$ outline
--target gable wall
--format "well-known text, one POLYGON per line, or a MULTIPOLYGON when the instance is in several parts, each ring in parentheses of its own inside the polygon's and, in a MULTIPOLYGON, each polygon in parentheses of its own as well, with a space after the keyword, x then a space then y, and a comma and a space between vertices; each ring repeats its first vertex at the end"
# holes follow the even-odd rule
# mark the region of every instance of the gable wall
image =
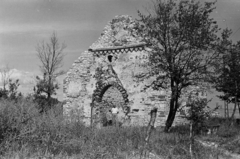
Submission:
MULTIPOLYGON (((79 58, 73 63, 72 68, 68 71, 66 79, 64 81, 64 99, 65 103, 64 108, 64 112, 66 116, 71 116, 75 113, 80 115, 83 121, 88 125, 90 124, 91 110, 92 97, 97 87, 96 85, 97 81, 96 75, 99 68, 102 72, 106 72, 100 80, 111 80, 112 76, 109 75, 109 66, 111 66, 115 72, 117 77, 116 77, 122 87, 126 90, 128 97, 128 105, 131 109, 129 115, 131 120, 131 124, 143 125, 147 125, 150 119, 149 112, 154 107, 158 107, 158 113, 155 126, 164 126, 166 118, 168 114, 168 101, 170 92, 168 90, 156 91, 150 89, 144 90, 145 85, 150 84, 154 79, 154 77, 140 81, 138 77, 144 76, 150 71, 148 65, 148 51, 136 49, 128 52, 110 52, 103 54, 96 53, 89 51, 83 52, 79 58), (113 57, 111 62, 109 62, 108 58, 109 54, 113 57)), ((136 24, 129 16, 119 16, 112 20, 105 28, 102 35, 90 48, 93 49, 136 44, 140 43, 142 39, 139 37, 134 29, 136 24)), ((179 122, 180 118, 176 118, 175 123, 179 122)))

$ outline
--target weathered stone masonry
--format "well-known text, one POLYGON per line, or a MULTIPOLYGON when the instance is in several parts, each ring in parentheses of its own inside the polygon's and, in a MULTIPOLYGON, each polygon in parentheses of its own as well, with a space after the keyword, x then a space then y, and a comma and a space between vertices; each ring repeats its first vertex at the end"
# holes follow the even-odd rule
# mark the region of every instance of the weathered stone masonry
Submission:
MULTIPOLYGON (((79 58, 75 60, 64 81, 64 99, 65 103, 64 108, 64 114, 67 116, 73 113, 77 113, 81 116, 83 121, 88 125, 90 124, 91 112, 96 120, 98 107, 102 107, 102 99, 105 92, 112 87, 116 88, 120 93, 124 102, 119 108, 121 111, 118 118, 123 121, 126 116, 130 117, 130 124, 145 125, 147 124, 150 118, 148 114, 153 107, 158 107, 158 115, 156 121, 156 126, 163 125, 165 122, 168 112, 168 108, 167 104, 169 92, 167 90, 157 91, 150 89, 144 90, 145 85, 150 83, 155 79, 153 77, 140 82, 137 78, 149 72, 148 61, 148 57, 149 53, 146 45, 143 40, 139 35, 136 28, 137 28, 138 23, 128 16, 117 16, 105 27, 101 36, 97 41, 90 46, 89 50, 82 53, 79 58), (94 108, 91 110, 91 105, 94 108)), ((175 122, 179 122, 178 118, 175 122)))

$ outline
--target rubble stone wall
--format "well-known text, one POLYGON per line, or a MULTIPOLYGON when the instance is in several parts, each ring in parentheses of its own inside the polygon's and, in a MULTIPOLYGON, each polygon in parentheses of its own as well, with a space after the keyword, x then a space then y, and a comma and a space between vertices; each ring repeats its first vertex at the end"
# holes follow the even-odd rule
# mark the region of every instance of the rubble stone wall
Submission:
MULTIPOLYGON (((138 45, 143 43, 143 39, 139 36, 136 28, 138 23, 128 16, 117 16, 105 27, 101 36, 95 43, 93 43, 89 50, 81 53, 79 58, 75 60, 64 81, 64 114, 68 116, 74 113, 79 113, 84 122, 88 125, 90 124, 91 110, 91 106, 93 106, 93 115, 97 116, 96 110, 101 103, 104 95, 108 89, 113 87, 119 91, 122 96, 123 104, 118 108, 122 111, 119 114, 119 119, 125 122, 126 116, 130 118, 129 124, 143 125, 147 125, 150 119, 149 112, 154 107, 158 107, 158 113, 155 126, 163 126, 166 120, 168 113, 168 99, 170 93, 168 90, 156 91, 149 88, 145 90, 145 86, 153 81, 154 77, 143 79, 145 80, 139 80, 139 78, 149 73, 150 69, 148 66, 148 57, 149 53, 146 48, 146 46, 124 49, 110 51, 108 50, 104 51, 104 48, 115 48, 138 45), (128 108, 129 111, 126 113, 124 108, 128 108), (102 48, 102 51, 93 51, 102 48)), ((175 121, 176 124, 183 122, 182 119, 177 117, 175 121)), ((112 94, 108 94, 109 97, 112 94)))

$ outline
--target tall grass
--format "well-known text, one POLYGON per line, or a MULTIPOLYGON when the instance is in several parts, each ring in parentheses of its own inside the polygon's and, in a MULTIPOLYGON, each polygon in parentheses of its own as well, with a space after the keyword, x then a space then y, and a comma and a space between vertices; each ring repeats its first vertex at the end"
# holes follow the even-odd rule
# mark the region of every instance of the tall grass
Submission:
POLYGON ((0 153, 2 156, 17 155, 21 154, 25 157, 29 157, 33 155, 63 155, 63 154, 69 156, 80 155, 84 158, 121 158, 122 155, 130 155, 132 151, 137 151, 143 142, 144 134, 141 128, 130 127, 124 129, 113 127, 108 127, 101 129, 91 129, 88 127, 84 126, 82 122, 78 120, 78 117, 72 116, 71 122, 64 121, 61 115, 59 115, 54 111, 50 111, 44 114, 40 114, 37 109, 37 105, 33 102, 28 100, 23 100, 16 102, 6 100, 2 100, 0 104, 0 135, 0 153))
MULTIPOLYGON (((58 111, 51 110, 44 114, 40 114, 37 109, 37 105, 30 100, 23 99, 16 102, 4 100, 0 101, 0 158, 83 158, 95 159, 100 158, 113 159, 140 158, 144 147, 144 139, 146 131, 146 127, 104 127, 100 129, 92 129, 83 125, 76 114, 71 116, 72 120, 65 121, 58 111)), ((188 134, 188 128, 184 127, 177 127, 171 130, 173 132, 166 134, 156 128, 152 134, 147 149, 149 153, 162 158, 182 158, 186 159, 190 158, 188 150, 189 141, 188 134)), ((203 149, 200 145, 195 145, 195 154, 197 158, 206 158, 211 153, 207 150, 203 149)), ((56 105, 56 108, 60 108, 62 105, 56 105)))

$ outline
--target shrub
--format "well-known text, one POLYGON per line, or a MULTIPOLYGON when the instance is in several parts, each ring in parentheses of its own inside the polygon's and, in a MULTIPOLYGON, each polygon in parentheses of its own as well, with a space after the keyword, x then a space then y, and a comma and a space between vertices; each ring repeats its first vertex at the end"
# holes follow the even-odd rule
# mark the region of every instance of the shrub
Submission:
MULTIPOLYGON (((13 141, 13 142, 17 140, 19 136, 24 132, 22 131, 30 131, 28 127, 31 123, 35 117, 39 115, 38 111, 34 103, 29 101, 23 100, 18 100, 18 102, 7 100, 1 100, 0 105, 0 123, 1 127, 0 128, 0 143, 4 145, 5 142, 13 141)), ((2 145, 1 148, 3 148, 2 145)))
MULTIPOLYGON (((60 109, 53 109, 43 113, 39 113, 37 106, 31 99, 22 99, 17 103, 13 101, 6 100, 2 100, 0 104, 0 121, 1 127, 0 129, 2 133, 0 147, 0 158, 65 158, 107 158, 111 159, 132 158, 139 158, 144 147, 144 140, 146 133, 146 127, 104 127, 100 129, 93 129, 90 127, 86 127, 81 120, 81 114, 72 114, 69 121, 63 120, 63 116, 59 115, 61 111, 61 104, 53 106, 60 109)), ((162 133, 157 130, 153 131, 147 151, 156 154, 165 158, 189 158, 189 153, 187 149, 189 142, 188 132, 185 127, 175 127, 169 134, 162 133)), ((199 155, 206 157, 200 147, 196 147, 194 151, 199 155)))
POLYGON ((19 85, 19 81, 18 79, 14 81, 11 79, 9 79, 8 82, 8 89, 5 89, 5 86, 2 90, 2 88, 0 88, 0 99, 3 99, 16 100, 22 97, 22 94, 19 92, 17 90, 20 84, 19 85))
POLYGON ((231 138, 236 136, 240 134, 239 131, 240 133, 240 129, 239 127, 235 125, 231 125, 227 122, 222 124, 221 124, 217 133, 218 136, 226 138, 232 137, 231 138))

